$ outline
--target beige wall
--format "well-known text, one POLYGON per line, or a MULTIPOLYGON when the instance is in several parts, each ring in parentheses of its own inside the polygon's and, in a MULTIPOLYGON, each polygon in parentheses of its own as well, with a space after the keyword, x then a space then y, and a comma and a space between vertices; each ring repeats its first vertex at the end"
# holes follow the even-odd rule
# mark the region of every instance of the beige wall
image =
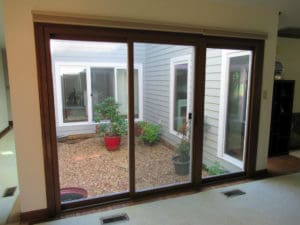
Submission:
POLYGON ((262 100, 260 131, 261 137, 259 141, 257 170, 265 168, 267 156, 269 127, 273 73, 276 45, 277 13, 273 10, 260 8, 246 8, 224 4, 215 4, 210 1, 200 0, 175 1, 171 0, 133 0, 129 1, 119 0, 54 0, 48 1, 28 0, 24 1, 16 0, 4 0, 4 19, 11 90, 12 106, 14 114, 15 130, 21 198, 21 212, 46 208, 45 184, 43 162, 40 116, 38 96, 37 77, 33 26, 31 10, 41 10, 74 13, 121 17, 174 23, 178 22, 187 24, 238 29, 244 30, 268 32, 269 37, 266 42, 264 68, 263 88, 268 94, 267 98, 262 100))
POLYGON ((276 59, 283 63, 284 69, 283 73, 284 79, 296 80, 295 81, 295 91, 293 108, 293 112, 300 112, 300 39, 282 38, 278 38, 276 59))

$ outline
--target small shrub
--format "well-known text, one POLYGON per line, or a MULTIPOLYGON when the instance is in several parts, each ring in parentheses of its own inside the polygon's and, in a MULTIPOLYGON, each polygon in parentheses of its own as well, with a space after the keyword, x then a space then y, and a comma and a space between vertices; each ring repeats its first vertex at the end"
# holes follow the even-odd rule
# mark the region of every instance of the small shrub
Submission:
POLYGON ((108 97, 96 105, 94 110, 96 114, 95 118, 95 122, 99 123, 97 130, 98 133, 103 136, 122 136, 127 134, 127 126, 128 128, 127 122, 124 117, 120 114, 119 109, 119 105, 115 100, 113 97, 108 97), (102 121, 107 121, 105 122, 102 121))
POLYGON ((160 129, 161 129, 160 125, 158 125, 148 122, 143 122, 142 125, 142 132, 140 136, 140 139, 143 140, 144 144, 148 145, 152 145, 160 141, 160 129))
POLYGON ((217 175, 224 174, 225 172, 225 171, 222 166, 221 166, 219 162, 215 162, 210 166, 205 166, 205 169, 209 175, 217 175))

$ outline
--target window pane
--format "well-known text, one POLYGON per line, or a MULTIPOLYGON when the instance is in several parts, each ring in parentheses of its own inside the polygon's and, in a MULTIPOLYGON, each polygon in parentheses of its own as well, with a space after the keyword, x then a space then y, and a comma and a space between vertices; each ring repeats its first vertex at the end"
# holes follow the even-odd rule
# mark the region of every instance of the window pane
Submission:
POLYGON ((187 86, 188 68, 188 64, 176 64, 174 70, 174 74, 175 78, 173 79, 175 80, 174 89, 174 130, 183 133, 184 131, 184 127, 186 123, 187 113, 187 86))
POLYGON ((114 97, 115 95, 115 89, 114 72, 114 68, 102 68, 92 67, 91 70, 91 76, 92 94, 93 114, 93 120, 95 120, 95 105, 99 103, 108 97, 114 97))
POLYGON ((203 168, 202 177, 217 176, 244 171, 245 153, 245 133, 247 129, 247 117, 248 85, 250 78, 251 52, 242 50, 218 49, 208 48, 206 51, 206 70, 204 116, 203 158, 203 168))
MULTIPOLYGON (((117 101, 120 105, 120 112, 123 114, 127 114, 128 110, 128 108, 126 107, 124 107, 128 105, 128 77, 127 70, 125 69, 116 69, 117 75, 117 101)), ((139 94, 138 90, 139 84, 138 75, 138 71, 136 68, 134 71, 134 87, 135 91, 134 102, 135 114, 135 118, 138 118, 139 116, 139 94)))
POLYGON ((78 67, 70 67, 66 66, 61 68, 60 72, 61 76, 62 93, 63 113, 63 120, 65 123, 69 122, 73 122, 86 121, 88 120, 87 113, 87 94, 86 89, 87 91, 86 80, 86 69, 78 67))
POLYGON ((246 115, 247 91, 248 82, 249 64, 249 55, 241 56, 231 57, 229 61, 229 85, 227 115, 226 134, 226 142, 225 153, 239 160, 243 160, 244 152, 244 135, 246 115))
POLYGON ((118 67, 127 68, 127 43, 118 43, 87 41, 55 40, 51 40, 50 44, 53 69, 53 88, 55 108, 56 124, 60 194, 60 198, 62 203, 112 195, 129 192, 128 132, 128 118, 127 114, 128 102, 127 97, 128 93, 126 69, 123 70, 118 91, 117 86, 116 71, 118 67), (123 96, 122 101, 117 102, 118 96, 123 96), (62 122, 72 122, 66 125, 62 122))
POLYGON ((187 112, 192 112, 192 99, 188 96, 192 96, 193 82, 192 76, 188 79, 188 70, 193 67, 194 46, 160 44, 140 43, 134 43, 134 64, 143 64, 143 72, 142 79, 143 87, 142 91, 143 95, 143 120, 135 122, 135 133, 136 137, 135 148, 135 185, 137 192, 149 189, 155 189, 167 186, 172 186, 191 182, 191 127, 192 121, 186 121, 187 112))

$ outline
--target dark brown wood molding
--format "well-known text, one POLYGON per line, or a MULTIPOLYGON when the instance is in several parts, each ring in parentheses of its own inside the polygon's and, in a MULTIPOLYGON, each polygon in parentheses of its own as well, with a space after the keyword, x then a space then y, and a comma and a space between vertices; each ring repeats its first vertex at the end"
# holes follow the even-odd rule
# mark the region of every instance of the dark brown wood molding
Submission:
POLYGON ((58 164, 57 151, 53 151, 53 149, 56 149, 56 134, 55 125, 54 108, 52 81, 50 61, 50 55, 49 44, 47 45, 47 41, 49 42, 49 37, 47 38, 45 32, 45 27, 40 24, 35 24, 34 29, 35 27, 36 54, 38 77, 39 95, 40 107, 41 123, 43 144, 44 158, 45 181, 46 185, 46 193, 47 201, 48 217, 53 217, 59 214, 60 209, 59 190, 59 185, 58 164))
POLYGON ((9 126, 12 127, 13 127, 13 121, 9 121, 9 126))
POLYGON ((0 132, 0 138, 4 137, 12 128, 11 126, 7 126, 5 129, 0 132))
POLYGON ((40 222, 44 221, 48 219, 48 210, 46 209, 41 209, 37 210, 31 211, 21 213, 20 216, 20 222, 23 223, 27 223, 31 224, 33 223, 40 222))

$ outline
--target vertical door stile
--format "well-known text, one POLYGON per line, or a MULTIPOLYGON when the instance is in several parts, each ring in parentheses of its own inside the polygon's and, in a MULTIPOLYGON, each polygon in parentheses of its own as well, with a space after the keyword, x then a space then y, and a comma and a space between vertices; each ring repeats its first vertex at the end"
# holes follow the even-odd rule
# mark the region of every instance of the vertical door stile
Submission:
POLYGON ((193 153, 193 157, 192 162, 193 160, 192 175, 192 182, 195 186, 201 184, 202 171, 203 139, 203 125, 204 105, 205 75, 206 51, 205 44, 202 42, 196 46, 195 51, 195 56, 194 93, 194 102, 193 125, 193 141, 192 139, 193 147, 192 151, 193 153))
POLYGON ((129 180, 130 178, 129 185, 130 195, 133 196, 135 192, 135 146, 134 125, 134 54, 133 43, 132 41, 128 41, 128 63, 127 61, 128 69, 128 122, 129 132, 128 130, 129 138, 129 180))

